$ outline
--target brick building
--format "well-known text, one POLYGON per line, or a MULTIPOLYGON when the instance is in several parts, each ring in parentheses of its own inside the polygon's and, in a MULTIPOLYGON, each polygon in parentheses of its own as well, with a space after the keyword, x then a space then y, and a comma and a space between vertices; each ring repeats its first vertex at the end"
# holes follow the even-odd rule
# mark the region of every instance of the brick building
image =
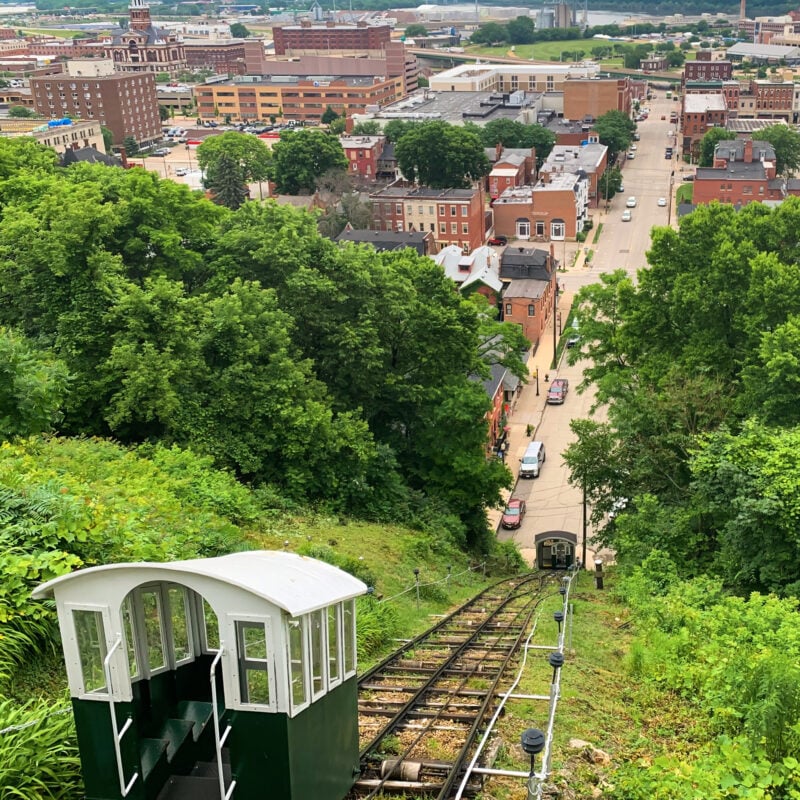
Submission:
POLYGON ((646 72, 653 72, 666 70, 668 65, 666 55, 654 53, 645 58, 640 60, 640 68, 646 72))
POLYGON ((693 192, 693 204, 704 204, 714 201, 742 205, 755 201, 772 200, 782 200, 786 194, 784 180, 776 177, 775 152, 769 142, 738 139, 720 142, 715 149, 713 168, 699 168, 696 173, 693 192))
POLYGON ((243 39, 227 39, 215 40, 188 40, 183 43, 187 66, 191 69, 213 69, 215 73, 222 75, 226 74, 230 75, 245 74, 245 44, 243 39))
POLYGON ((588 218, 588 180, 584 174, 572 173, 558 173, 544 177, 535 185, 510 188, 504 191, 492 206, 495 234, 524 240, 555 241, 574 240, 588 218))
POLYGON ((684 97, 682 129, 682 153, 696 156, 699 148, 699 144, 706 132, 713 127, 725 127, 728 116, 727 104, 722 94, 695 94, 687 93, 684 97))
POLYGON ((11 138, 23 136, 31 137, 44 146, 53 148, 58 153, 92 147, 101 153, 105 153, 105 148, 100 123, 96 121, 73 120, 67 123, 59 122, 58 124, 48 118, 32 119, 34 118, 14 119, 0 119, 0 136, 11 138))
POLYGON ((698 60, 694 61, 686 61, 684 65, 683 82, 694 81, 723 81, 732 79, 732 62, 728 60, 709 61, 698 60))
POLYGON ((630 116, 632 105, 632 92, 631 81, 628 77, 622 78, 573 78, 566 79, 561 86, 563 93, 563 117, 569 120, 582 120, 587 117, 595 119, 608 111, 617 110, 630 116))
POLYGON ((740 84, 737 80, 732 79, 723 81, 719 80, 713 81, 686 81, 684 88, 685 94, 721 94, 725 100, 725 103, 728 110, 728 118, 734 118, 739 115, 740 107, 740 99, 742 88, 740 84))
POLYGON ((35 40, 28 45, 28 52, 33 55, 42 56, 53 59, 78 59, 90 57, 103 57, 105 50, 105 45, 98 41, 74 40, 35 40))
POLYGON ((740 94, 739 114, 743 116, 752 116, 762 119, 766 118, 779 120, 792 121, 793 115, 794 93, 794 83, 790 81, 779 80, 750 80, 749 92, 740 94), (752 101, 752 113, 743 114, 743 104, 747 101, 752 101))
MULTIPOLYGON (((505 93, 520 91, 531 93, 563 91, 566 82, 570 79, 584 79, 599 75, 599 65, 593 62, 569 65, 556 63, 542 64, 533 64, 525 62, 518 64, 463 64, 430 76, 429 80, 431 92, 472 92, 505 93)), ((576 118, 579 119, 589 112, 581 111, 576 118)))
POLYGON ((478 183, 472 189, 435 189, 417 186, 399 181, 369 195, 373 206, 373 230, 430 231, 435 235, 439 248, 454 244, 468 253, 483 244, 486 230, 485 195, 482 184, 478 183))
POLYGON ((519 324, 523 333, 530 342, 537 345, 554 310, 554 302, 557 289, 557 264, 551 251, 534 248, 516 247, 507 247, 501 258, 500 276, 505 286, 502 296, 501 307, 501 320, 519 324))
POLYGON ((199 116, 203 119, 213 119, 217 117, 229 117, 233 120, 260 120, 281 119, 319 122, 329 105, 337 114, 349 116, 362 111, 369 105, 383 106, 402 97, 404 92, 402 77, 383 79, 372 77, 351 77, 331 76, 323 80, 318 77, 296 77, 283 80, 276 78, 254 78, 247 76, 237 80, 195 86, 194 91, 199 116))
POLYGON ((360 21, 355 25, 341 25, 331 21, 319 26, 309 19, 301 21, 299 25, 277 25, 272 28, 275 55, 310 55, 326 53, 353 51, 378 53, 385 50, 391 39, 391 27, 387 25, 369 25, 364 21, 360 21))
POLYGON ((608 148, 604 145, 600 144, 596 134, 589 134, 588 143, 584 145, 574 146, 555 145, 539 170, 539 178, 552 179, 556 174, 582 172, 587 177, 588 185, 588 196, 590 204, 597 207, 600 201, 599 182, 607 167, 608 148))
POLYGON ((486 154, 493 168, 487 178, 487 186, 490 198, 495 198, 499 196, 508 188, 528 184, 535 179, 535 170, 536 158, 534 149, 516 148, 504 148, 499 142, 495 148, 485 148, 486 154))
POLYGON ((386 141, 384 136, 341 136, 339 139, 349 163, 349 174, 374 181, 378 173, 378 163, 386 141))
POLYGON ((70 117, 74 119, 95 120, 112 131, 114 145, 121 146, 128 135, 134 137, 140 146, 153 143, 163 138, 154 75, 150 73, 130 74, 114 72, 112 63, 105 59, 67 62, 67 73, 54 76, 31 78, 30 83, 35 111, 46 118, 70 117))

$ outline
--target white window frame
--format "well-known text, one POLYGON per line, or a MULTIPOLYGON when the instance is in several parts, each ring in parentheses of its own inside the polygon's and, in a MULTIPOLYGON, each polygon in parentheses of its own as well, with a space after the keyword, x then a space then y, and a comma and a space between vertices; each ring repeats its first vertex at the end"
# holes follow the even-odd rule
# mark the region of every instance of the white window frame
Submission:
POLYGON ((274 712, 278 710, 278 699, 280 688, 277 680, 276 659, 277 648, 272 629, 272 619, 267 615, 229 614, 227 618, 228 640, 235 644, 227 648, 229 657, 231 694, 234 706, 241 709, 261 712, 268 711, 274 712), (236 622, 255 623, 264 626, 267 649, 267 672, 270 691, 270 704, 252 703, 245 702, 242 697, 239 643, 236 622))
POLYGON ((329 690, 341 685, 344 679, 343 636, 342 604, 336 604, 325 607, 325 612, 326 630, 325 634, 326 656, 326 676, 329 690), (334 622, 336 630, 336 655, 338 666, 338 677, 332 678, 330 670, 330 645, 328 629, 329 620, 328 618, 330 611, 334 611, 334 622))
POLYGON ((310 654, 307 630, 308 626, 306 616, 295 617, 285 616, 283 628, 285 641, 286 685, 289 715, 294 716, 306 709, 311 703, 310 654), (295 620, 300 622, 301 632, 303 677, 305 688, 305 703, 295 705, 292 689, 291 637, 290 636, 290 623, 295 620))
POLYGON ((356 636, 357 628, 357 611, 354 599, 349 599, 339 604, 342 609, 341 613, 342 617, 342 635, 341 639, 342 665, 343 679, 346 680, 356 675, 357 671, 357 640, 356 636), (345 631, 344 626, 345 604, 350 604, 352 611, 352 632, 350 644, 353 660, 353 664, 352 669, 346 671, 345 631))
POLYGON ((101 612, 106 646, 106 655, 115 642, 110 636, 112 630, 109 606, 83 603, 65 603, 63 607, 64 612, 62 626, 62 631, 66 666, 71 695, 83 699, 107 702, 112 696, 116 700, 130 700, 130 681, 128 677, 127 656, 123 647, 124 643, 118 647, 110 663, 112 682, 112 687, 105 686, 106 692, 87 692, 84 683, 73 611, 101 612), (112 693, 109 688, 115 689, 112 693))
POLYGON ((308 657, 307 661, 309 677, 308 685, 310 696, 310 702, 314 702, 326 694, 329 687, 327 633, 327 606, 305 615, 304 614, 306 646, 308 657), (321 688, 315 692, 314 683, 312 649, 312 628, 313 622, 311 618, 314 613, 322 616, 320 651, 320 656, 322 672, 321 688))

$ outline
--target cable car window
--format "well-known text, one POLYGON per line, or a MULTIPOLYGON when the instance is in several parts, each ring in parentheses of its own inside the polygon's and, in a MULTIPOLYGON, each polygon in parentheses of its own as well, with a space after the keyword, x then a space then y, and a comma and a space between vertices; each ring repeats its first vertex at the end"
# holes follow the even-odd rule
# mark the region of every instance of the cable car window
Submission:
POLYGON ((202 599, 202 617, 204 625, 205 646, 207 651, 218 651, 220 638, 219 635, 219 623, 216 614, 206 600, 202 599))
POLYGON ((128 658, 129 670, 129 674, 131 679, 139 677, 139 666, 134 635, 133 608, 133 600, 131 595, 128 595, 123 602, 121 610, 126 650, 128 658))
POLYGON ((325 664, 324 635, 325 627, 322 609, 309 614, 311 676, 312 698, 316 698, 325 691, 325 664))
POLYGON ((307 703, 307 692, 305 676, 304 654, 302 620, 298 618, 290 618, 288 623, 289 673, 292 705, 295 710, 307 703))
POLYGON ((141 593, 141 598, 147 649, 147 664, 151 674, 156 671, 166 667, 162 617, 161 598, 160 592, 156 589, 143 589, 141 593))
POLYGON ((73 609, 73 619, 79 655, 84 693, 107 692, 104 668, 104 660, 107 655, 107 648, 102 615, 101 611, 73 609))
POLYGON ((327 610, 328 630, 328 672, 330 684, 333 685, 339 682, 341 678, 341 660, 339 650, 339 644, 340 640, 339 631, 339 606, 329 606, 327 610))
POLYGON ((237 651, 239 664, 240 697, 242 703, 270 706, 271 702, 271 693, 269 669, 269 651, 266 625, 262 622, 253 622, 236 620, 237 651))
POLYGON ((355 644, 355 615, 354 600, 348 600, 343 603, 343 638, 344 672, 346 677, 355 672, 356 667, 355 644))
POLYGON ((192 659, 194 655, 191 642, 186 590, 179 586, 169 586, 168 591, 168 596, 170 615, 170 623, 173 646, 174 662, 178 664, 192 659))

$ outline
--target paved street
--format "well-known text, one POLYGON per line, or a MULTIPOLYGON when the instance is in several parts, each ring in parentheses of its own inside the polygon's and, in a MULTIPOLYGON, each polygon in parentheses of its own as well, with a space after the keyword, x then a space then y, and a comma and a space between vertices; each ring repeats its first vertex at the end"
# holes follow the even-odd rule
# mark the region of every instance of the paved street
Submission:
MULTIPOLYGON (((519 480, 511 494, 527 501, 527 515, 519 531, 498 531, 499 540, 515 540, 530 564, 535 559, 534 537, 538 533, 557 529, 578 534, 578 557, 582 557, 582 494, 579 488, 570 485, 561 454, 574 439, 568 423, 573 419, 588 417, 593 400, 591 391, 580 395, 576 389, 581 380, 582 365, 567 366, 565 355, 555 373, 549 368, 553 354, 552 324, 543 335, 541 345, 528 364, 532 374, 539 368, 539 397, 534 380, 524 387, 509 420, 509 448, 507 464, 515 475, 528 442, 527 425, 535 426, 534 438, 545 443, 547 458, 539 478, 519 480), (556 375, 569 379, 570 389, 564 405, 546 405, 546 373, 550 380, 556 375)), ((564 289, 559 305, 565 321, 575 293, 583 286, 597 281, 600 273, 623 267, 632 277, 645 264, 651 228, 675 222, 674 192, 681 183, 680 162, 664 160, 669 131, 677 128, 669 123, 669 112, 678 108, 678 102, 665 99, 662 93, 648 104, 651 112, 648 120, 639 123, 640 138, 634 159, 627 162, 623 170, 624 192, 613 199, 608 210, 594 209, 595 225, 603 221, 603 231, 597 244, 591 244, 592 234, 582 247, 576 263, 558 277, 564 289), (630 222, 623 222, 621 218, 629 196, 638 199, 630 222), (584 264, 585 252, 589 247, 595 251, 590 266, 584 264), (658 207, 658 197, 668 198, 667 207, 658 207), (670 199, 670 174, 673 168, 675 177, 670 199)), ((592 530, 589 526, 586 549, 586 563, 591 566, 596 556, 608 561, 614 557, 610 552, 596 551, 592 544, 592 530)), ((577 245, 567 243, 560 252, 556 245, 556 255, 570 265, 577 245)), ((500 516, 499 512, 491 514, 492 523, 498 523, 500 516)), ((603 419, 602 408, 594 418, 603 419)))

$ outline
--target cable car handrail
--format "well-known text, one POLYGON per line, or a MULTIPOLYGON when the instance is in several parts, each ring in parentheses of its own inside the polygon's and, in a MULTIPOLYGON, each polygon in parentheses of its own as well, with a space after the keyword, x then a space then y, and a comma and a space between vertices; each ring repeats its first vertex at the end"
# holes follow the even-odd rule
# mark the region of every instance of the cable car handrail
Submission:
POLYGON ((126 797, 139 776, 138 771, 134 773, 127 785, 125 781, 120 742, 134 721, 129 713, 127 721, 120 730, 116 718, 110 663, 113 655, 122 642, 122 637, 118 636, 103 661, 103 665, 107 688, 112 729, 114 736, 114 746, 120 790, 122 797, 126 797))
POLYGON ((217 760, 219 787, 221 800, 229 800, 236 786, 236 780, 232 780, 227 792, 225 788, 222 754, 222 749, 232 729, 229 724, 226 728, 224 733, 220 736, 220 721, 217 703, 216 672, 223 655, 224 646, 221 640, 219 648, 210 668, 210 683, 212 703, 212 713, 214 725, 216 758, 217 760))

